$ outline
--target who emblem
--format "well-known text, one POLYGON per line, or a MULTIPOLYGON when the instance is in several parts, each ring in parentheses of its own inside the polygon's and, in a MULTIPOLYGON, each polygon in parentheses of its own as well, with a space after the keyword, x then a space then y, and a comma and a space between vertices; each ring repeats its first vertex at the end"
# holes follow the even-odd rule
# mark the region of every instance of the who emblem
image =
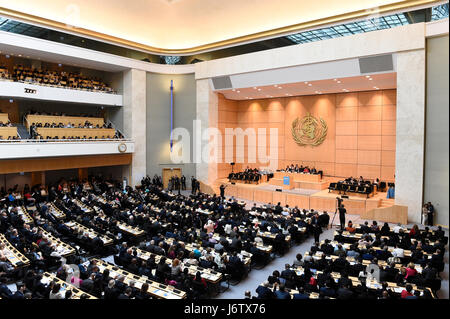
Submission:
POLYGON ((321 117, 319 121, 309 113, 301 119, 297 118, 292 122, 292 126, 291 130, 294 141, 300 146, 304 146, 308 145, 315 146, 322 144, 326 137, 328 128, 326 123, 321 117))

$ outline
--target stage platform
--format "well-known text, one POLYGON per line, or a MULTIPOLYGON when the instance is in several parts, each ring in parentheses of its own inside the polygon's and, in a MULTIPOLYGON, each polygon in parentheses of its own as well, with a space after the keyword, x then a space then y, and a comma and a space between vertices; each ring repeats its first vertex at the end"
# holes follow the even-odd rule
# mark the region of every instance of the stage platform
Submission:
MULTIPOLYGON (((336 208, 336 198, 341 195, 328 192, 328 189, 318 190, 302 188, 284 189, 277 191, 281 187, 267 183, 262 183, 258 185, 244 184, 236 184, 232 185, 227 179, 220 179, 216 181, 216 185, 223 184, 227 185, 225 192, 226 196, 258 202, 277 204, 279 201, 283 206, 288 205, 291 207, 297 206, 301 209, 314 209, 320 211, 334 212, 336 208)), ((386 192, 379 192, 372 197, 368 198, 364 198, 357 196, 347 195, 350 197, 343 200, 348 213, 354 215, 361 215, 375 208, 385 207, 386 203, 386 192)))

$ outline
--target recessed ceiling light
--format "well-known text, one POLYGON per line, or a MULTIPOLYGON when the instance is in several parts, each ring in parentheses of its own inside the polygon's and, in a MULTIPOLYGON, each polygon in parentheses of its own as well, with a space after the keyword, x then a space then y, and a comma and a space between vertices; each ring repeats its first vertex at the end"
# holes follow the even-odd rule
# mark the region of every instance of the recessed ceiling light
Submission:
POLYGON ((259 89, 258 87, 258 91, 261 91, 260 87, 259 89))
POLYGON ((308 86, 312 86, 311 82, 310 84, 309 82, 308 86))
POLYGON ((368 78, 368 80, 371 80, 369 81, 374 80, 372 78, 368 78))
POLYGON ((336 82, 340 84, 341 82, 342 81, 338 81, 336 82))
POLYGON ((20 54, 17 56, 21 57, 23 55, 20 54))

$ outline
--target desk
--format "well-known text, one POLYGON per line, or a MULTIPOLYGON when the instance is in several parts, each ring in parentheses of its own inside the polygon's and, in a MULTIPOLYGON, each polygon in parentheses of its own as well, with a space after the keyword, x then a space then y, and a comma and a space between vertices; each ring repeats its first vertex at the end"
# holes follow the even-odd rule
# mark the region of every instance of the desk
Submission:
POLYGON ((143 230, 137 227, 134 227, 122 222, 118 222, 117 225, 119 229, 132 236, 137 237, 144 235, 145 233, 143 230))
POLYGON ((29 265, 30 263, 29 259, 27 258, 19 251, 5 238, 3 234, 0 234, 0 242, 4 244, 5 245, 5 249, 4 254, 8 261, 11 263, 14 268, 17 268, 29 265))
POLYGON ((50 202, 47 206, 48 207, 48 211, 57 219, 60 220, 65 219, 66 215, 57 207, 56 206, 55 204, 50 202))
POLYGON ((105 123, 103 118, 88 117, 66 116, 62 116, 40 115, 33 115, 29 114, 31 115, 27 115, 26 122, 27 128, 34 123, 43 123, 41 124, 50 123, 50 124, 55 123, 57 124, 62 123, 66 125, 69 123, 77 125, 84 125, 87 120, 95 126, 97 125, 101 126, 105 123))
POLYGON ((84 294, 88 296, 88 299, 98 299, 98 298, 87 293, 81 290, 75 286, 62 280, 51 273, 45 272, 40 282, 47 286, 51 281, 55 281, 55 282, 60 284, 61 287, 60 292, 64 294, 66 290, 70 290, 72 291, 72 295, 70 299, 80 299, 80 297, 84 294))
MULTIPOLYGON (((200 247, 202 246, 194 243, 185 243, 181 241, 176 241, 179 243, 183 243, 188 251, 193 251, 197 249, 202 252, 206 248, 200 247)), ((245 251, 241 251, 242 258, 241 259, 243 262, 245 266, 250 266, 252 254, 249 253, 245 251)), ((167 243, 172 244, 173 244, 174 240, 173 238, 170 238, 166 240, 167 243)), ((212 248, 210 248, 212 253, 213 252, 217 254, 217 252, 212 248)), ((228 257, 231 257, 230 254, 226 253, 228 257)))
POLYGON ((63 224, 67 225, 66 226, 73 230, 77 230, 82 232, 88 235, 89 239, 91 239, 91 240, 95 237, 99 237, 102 241, 105 246, 110 245, 113 243, 113 239, 105 235, 103 235, 97 232, 92 229, 86 227, 74 221, 70 221, 63 224))
POLYGON ((46 231, 41 227, 39 227, 39 230, 42 231, 43 237, 48 238, 52 243, 56 245, 57 251, 62 257, 67 257, 76 253, 74 248, 55 237, 50 233, 46 231))
POLYGON ((28 212, 24 206, 20 206, 19 208, 18 206, 18 213, 22 218, 26 224, 33 224, 34 222, 33 218, 30 216, 28 212))
MULTIPOLYGON (((195 276, 198 270, 201 274, 201 277, 205 279, 208 282, 215 284, 220 283, 223 277, 222 273, 214 271, 214 270, 193 265, 183 265, 183 268, 188 268, 189 274, 195 276)), ((133 247, 133 250, 136 250, 137 254, 137 257, 143 260, 147 260, 154 255, 156 264, 158 264, 162 256, 142 250, 138 248, 133 247)), ((167 258, 165 263, 171 266, 173 259, 167 258)))
POLYGON ((106 269, 110 269, 110 277, 114 278, 120 275, 125 277, 124 283, 128 285, 130 281, 135 281, 135 288, 141 289, 143 283, 149 284, 148 293, 157 298, 164 299, 182 299, 186 298, 186 292, 177 289, 172 286, 163 284, 150 280, 145 276, 138 276, 111 264, 100 259, 92 259, 97 261, 97 265, 99 268, 100 272, 102 272, 106 269))
POLYGON ((290 181, 293 182, 313 182, 317 183, 321 181, 321 176, 320 174, 300 173, 280 172, 275 172, 274 175, 274 179, 283 179, 285 176, 290 177, 290 181))
POLYGON ((85 204, 79 200, 78 199, 74 199, 72 202, 82 210, 83 212, 88 213, 94 213, 94 210, 90 207, 85 204))
MULTIPOLYGON (((382 288, 382 284, 377 282, 376 280, 366 280, 366 287, 370 289, 378 289, 382 288)), ((405 288, 397 285, 397 283, 387 282, 389 288, 395 293, 400 294, 405 288)), ((364 284, 357 277, 349 276, 347 277, 352 281, 352 285, 355 286, 364 284)), ((303 275, 304 271, 303 267, 299 266, 297 267, 290 267, 295 271, 298 276, 303 275)), ((337 283, 341 276, 340 273, 332 272, 331 275, 335 281, 337 283)), ((317 275, 323 272, 312 269, 311 270, 314 278, 317 278, 317 275)), ((420 289, 414 284, 410 284, 414 290, 419 290, 417 291, 423 292, 424 289, 420 289)), ((433 293, 430 288, 424 288, 429 290, 434 299, 436 297, 433 293)))

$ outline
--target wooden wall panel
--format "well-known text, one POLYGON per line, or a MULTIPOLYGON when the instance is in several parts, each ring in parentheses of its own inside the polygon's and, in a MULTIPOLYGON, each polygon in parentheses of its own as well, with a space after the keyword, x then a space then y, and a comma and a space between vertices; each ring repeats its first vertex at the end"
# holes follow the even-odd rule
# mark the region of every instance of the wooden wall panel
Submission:
POLYGON ((381 121, 358 121, 358 136, 380 136, 381 134, 381 121))
POLYGON ((396 121, 394 120, 392 121, 382 121, 382 130, 381 134, 384 135, 396 136, 396 121))
POLYGON ((336 94, 336 106, 337 108, 342 107, 351 107, 358 106, 359 104, 358 97, 358 93, 339 93, 341 94, 336 94))
POLYGON ((395 169, 395 167, 393 166, 381 166, 381 179, 384 180, 394 181, 395 169))
POLYGON ((364 178, 373 179, 379 178, 379 177, 381 173, 381 166, 377 165, 370 165, 358 164, 357 172, 357 176, 363 176, 364 178))
POLYGON ((391 90, 383 90, 382 93, 383 93, 382 102, 383 105, 396 105, 396 101, 397 93, 395 89, 391 90))
POLYGON ((342 164, 336 163, 335 166, 335 176, 342 177, 349 177, 351 176, 356 177, 357 175, 357 164, 342 164))
POLYGON ((358 107, 356 106, 352 107, 341 107, 336 109, 336 121, 354 121, 358 120, 358 107))
POLYGON ((395 151, 382 151, 381 154, 381 165, 384 166, 395 166, 395 151))
POLYGON ((105 166, 126 165, 131 164, 132 154, 118 154, 116 155, 102 155, 80 156, 53 157, 29 159, 0 160, 0 174, 24 172, 31 172, 53 170, 57 170, 78 168, 101 167, 105 166))
POLYGON ((338 121, 340 122, 336 122, 336 135, 353 135, 351 136, 357 135, 357 121, 338 121))
POLYGON ((378 166, 381 165, 381 153, 382 152, 378 151, 358 150, 358 158, 357 160, 358 164, 378 165, 378 166))
POLYGON ((382 106, 380 105, 370 105, 368 106, 362 106, 358 107, 358 120, 361 121, 378 121, 382 119, 382 106))
MULTIPOLYGON (((284 168, 289 164, 309 165, 323 170, 325 175, 344 177, 362 175, 366 178, 372 178, 381 177, 382 167, 388 167, 382 170, 388 176, 395 165, 395 148, 396 90, 386 90, 351 93, 344 93, 321 95, 302 96, 244 101, 228 101, 219 93, 219 114, 218 125, 221 132, 227 127, 239 127, 243 129, 254 128, 256 132, 258 128, 266 128, 266 150, 278 150, 278 168, 284 168), (300 147, 294 142, 291 132, 291 124, 296 118, 305 116, 307 113, 324 118, 328 126, 328 133, 327 138, 323 144, 317 147, 300 147), (277 147, 269 143, 269 128, 278 128, 278 143, 277 147)), ((266 166, 265 162, 249 163, 246 150, 243 159, 242 167, 251 166, 251 167, 266 166)), ((218 172, 220 176, 227 176, 231 170, 225 165, 218 165, 218 172)), ((254 146, 246 140, 241 144, 254 146)), ((233 160, 237 163, 239 160, 234 153, 233 160)), ((257 138, 258 149, 263 149, 257 138)), ((225 156, 225 144, 222 149, 225 156)), ((234 149, 237 142, 234 138, 234 149)))
POLYGON ((358 136, 358 150, 381 150, 382 146, 382 139, 380 135, 376 136, 358 136))
POLYGON ((396 120, 396 105, 383 105, 382 108, 382 120, 396 120))
POLYGON ((396 136, 382 136, 381 139, 382 143, 381 144, 381 148, 382 150, 386 150, 395 151, 396 147, 396 136))
POLYGON ((336 150, 336 163, 340 163, 355 164, 358 162, 358 155, 356 150, 336 150))
POLYGON ((336 150, 342 149, 347 150, 355 150, 358 148, 358 144, 357 143, 358 137, 356 136, 343 136, 337 135, 336 138, 336 150))
POLYGON ((383 104, 382 95, 382 91, 368 91, 364 92, 358 92, 358 96, 359 106, 361 106, 382 105, 383 104))

